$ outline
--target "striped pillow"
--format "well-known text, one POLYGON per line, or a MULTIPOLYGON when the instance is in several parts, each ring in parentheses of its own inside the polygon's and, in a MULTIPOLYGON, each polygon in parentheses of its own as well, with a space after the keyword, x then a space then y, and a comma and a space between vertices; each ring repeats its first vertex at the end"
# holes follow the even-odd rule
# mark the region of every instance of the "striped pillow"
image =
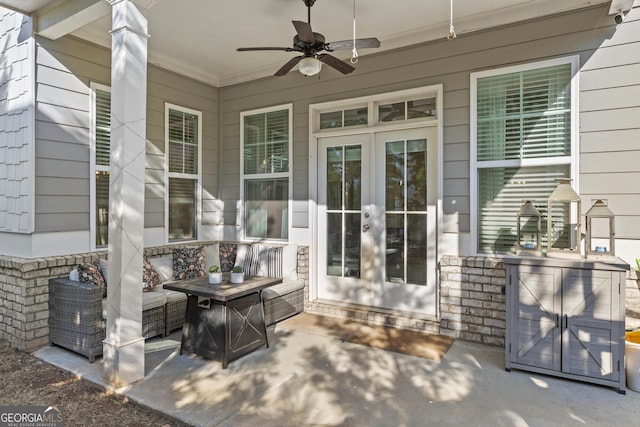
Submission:
POLYGON ((268 277, 282 277, 282 269, 283 247, 275 247, 267 249, 266 266, 264 266, 261 272, 268 277))

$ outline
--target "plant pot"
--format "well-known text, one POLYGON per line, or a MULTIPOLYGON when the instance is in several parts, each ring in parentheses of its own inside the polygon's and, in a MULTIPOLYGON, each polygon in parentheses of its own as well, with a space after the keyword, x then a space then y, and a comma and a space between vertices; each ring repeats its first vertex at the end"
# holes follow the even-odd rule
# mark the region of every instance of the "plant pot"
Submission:
POLYGON ((222 281, 222 273, 220 272, 217 272, 213 273, 208 273, 208 280, 209 284, 220 284, 222 281))
POLYGON ((230 278, 231 283, 237 284, 242 283, 243 283, 244 279, 244 273, 233 273, 232 271, 230 278))

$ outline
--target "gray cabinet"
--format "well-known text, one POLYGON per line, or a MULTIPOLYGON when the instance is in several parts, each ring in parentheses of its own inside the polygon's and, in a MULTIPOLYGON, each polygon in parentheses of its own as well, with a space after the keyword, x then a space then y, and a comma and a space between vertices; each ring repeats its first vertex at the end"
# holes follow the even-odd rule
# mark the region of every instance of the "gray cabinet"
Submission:
POLYGON ((507 319, 505 368, 509 371, 513 368, 616 387, 621 394, 625 392, 624 350, 625 278, 629 266, 615 257, 607 261, 567 259, 540 257, 516 257, 504 259, 507 273, 507 319))

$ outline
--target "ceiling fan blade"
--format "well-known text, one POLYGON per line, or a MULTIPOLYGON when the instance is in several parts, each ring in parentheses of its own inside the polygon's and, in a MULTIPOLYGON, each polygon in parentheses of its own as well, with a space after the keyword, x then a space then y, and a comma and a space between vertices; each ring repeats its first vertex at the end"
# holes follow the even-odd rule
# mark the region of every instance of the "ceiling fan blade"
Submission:
POLYGON ((343 61, 331 55, 327 54, 322 54, 317 56, 320 61, 332 67, 340 72, 344 74, 348 74, 354 71, 355 68, 343 61))
POLYGON ((292 21, 293 24, 297 32, 299 39, 304 42, 314 44, 315 42, 315 38, 310 24, 306 22, 302 21, 292 21))
POLYGON ((248 47, 246 48, 237 48, 237 51, 292 51, 295 50, 289 47, 248 47))
POLYGON ((304 59, 304 55, 302 55, 293 58, 289 61, 277 71, 274 75, 275 76, 281 76, 286 75, 303 57, 304 59))
MULTIPOLYGON (((329 51, 344 49, 353 49, 353 40, 341 40, 343 41, 330 42, 325 45, 325 49, 329 51)), ((380 47, 380 41, 376 38, 361 38, 356 40, 355 48, 376 48, 380 47)))

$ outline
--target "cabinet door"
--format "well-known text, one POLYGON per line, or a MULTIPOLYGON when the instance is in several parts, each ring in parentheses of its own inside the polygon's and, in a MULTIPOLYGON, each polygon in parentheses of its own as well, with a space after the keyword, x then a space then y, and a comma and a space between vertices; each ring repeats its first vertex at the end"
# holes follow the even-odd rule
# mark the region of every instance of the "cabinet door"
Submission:
POLYGON ((517 269, 511 269, 511 274, 515 277, 509 277, 512 289, 511 332, 511 362, 560 371, 561 364, 560 343, 561 338, 559 325, 561 298, 560 292, 562 275, 562 270, 558 268, 521 266, 517 269))
POLYGON ((617 381, 620 375, 618 363, 620 359, 618 340, 620 326, 613 315, 619 311, 619 276, 609 271, 570 269, 565 269, 563 273, 563 334, 562 371, 572 374, 617 381))

